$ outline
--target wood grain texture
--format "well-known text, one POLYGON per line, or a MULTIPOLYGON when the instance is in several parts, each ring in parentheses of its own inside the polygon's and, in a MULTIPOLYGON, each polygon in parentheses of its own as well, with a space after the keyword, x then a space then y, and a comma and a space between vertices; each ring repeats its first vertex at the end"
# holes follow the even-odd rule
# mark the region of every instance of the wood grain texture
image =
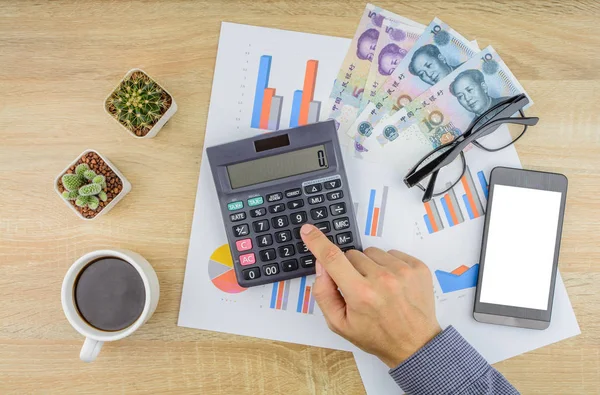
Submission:
MULTIPOLYGON (((176 327, 220 25, 220 21, 228 21, 351 38, 365 3, 361 1, 306 0, 302 1, 91 1, 51 2, 4 0, 0 12, 0 393, 90 393, 315 394, 360 394, 365 393, 351 353, 176 327), (99 360, 89 365, 77 360, 82 339, 66 322, 60 304, 60 284, 69 265, 87 251, 105 247, 129 248, 143 254, 155 267, 161 283, 161 299, 153 319, 132 337, 104 347, 99 360), (108 215, 88 224, 78 219, 53 192, 52 179, 85 148, 95 148, 114 162, 133 184, 133 191, 108 215), (164 84, 178 102, 179 111, 156 138, 149 140, 133 140, 102 109, 102 101, 122 76, 131 67, 141 67, 164 84)), ((600 9, 597 1, 522 0, 506 1, 382 1, 377 4, 425 24, 436 15, 482 47, 492 43, 536 102, 531 112, 542 120, 517 146, 524 167, 565 173, 570 181, 560 267, 583 334, 495 365, 523 394, 600 394, 600 196, 600 56, 600 9)))

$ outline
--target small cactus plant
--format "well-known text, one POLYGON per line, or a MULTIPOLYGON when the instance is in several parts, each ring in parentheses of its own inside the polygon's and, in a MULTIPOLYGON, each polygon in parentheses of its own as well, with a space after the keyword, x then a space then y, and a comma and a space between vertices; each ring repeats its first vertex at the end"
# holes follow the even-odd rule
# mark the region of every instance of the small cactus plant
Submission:
POLYGON ((66 190, 62 194, 63 198, 67 200, 74 200, 77 207, 87 207, 93 210, 98 208, 101 201, 105 202, 108 196, 104 190, 106 187, 106 181, 104 175, 97 175, 87 164, 83 163, 76 167, 74 174, 64 174, 62 177, 62 183, 66 190))
POLYGON ((160 86, 144 73, 137 71, 122 82, 106 101, 106 106, 108 110, 118 121, 135 134, 139 136, 143 136, 147 134, 169 108, 171 104, 171 98, 160 86))

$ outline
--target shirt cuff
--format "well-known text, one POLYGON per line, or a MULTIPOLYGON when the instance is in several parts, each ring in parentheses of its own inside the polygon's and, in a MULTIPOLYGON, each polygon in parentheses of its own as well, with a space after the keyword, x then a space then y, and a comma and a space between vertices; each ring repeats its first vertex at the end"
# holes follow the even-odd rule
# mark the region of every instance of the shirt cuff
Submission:
POLYGON ((450 325, 414 354, 395 368, 390 369, 389 373, 398 385, 408 394, 442 394, 459 393, 471 385, 483 375, 489 367, 487 361, 450 325))

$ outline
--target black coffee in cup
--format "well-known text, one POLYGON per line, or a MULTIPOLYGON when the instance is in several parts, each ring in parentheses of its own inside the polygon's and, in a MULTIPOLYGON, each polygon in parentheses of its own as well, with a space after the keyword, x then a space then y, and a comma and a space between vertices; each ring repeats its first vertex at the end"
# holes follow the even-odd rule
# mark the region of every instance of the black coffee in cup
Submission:
POLYGON ((121 259, 113 257, 104 257, 91 262, 80 273, 75 283, 74 293, 76 306, 82 318, 95 328, 105 331, 118 331, 126 328, 133 324, 141 315, 144 308, 146 297, 144 285, 142 278, 136 269, 129 263, 121 259))

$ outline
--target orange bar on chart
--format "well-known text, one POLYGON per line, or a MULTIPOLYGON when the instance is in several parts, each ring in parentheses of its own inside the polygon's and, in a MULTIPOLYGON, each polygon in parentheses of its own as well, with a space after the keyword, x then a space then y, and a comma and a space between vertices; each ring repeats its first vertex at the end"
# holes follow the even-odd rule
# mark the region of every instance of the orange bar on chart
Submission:
POLYGON ((276 309, 281 309, 282 305, 282 299, 284 288, 285 283, 284 281, 280 281, 278 285, 278 292, 277 296, 276 309))
POLYGON ((430 202, 429 202, 424 203, 424 204, 426 211, 428 217, 431 224, 431 225, 433 232, 437 232, 439 230, 438 225, 435 220, 432 209, 431 210, 430 202))
POLYGON ((451 215, 452 220, 455 225, 459 224, 458 218, 456 215, 456 213, 451 201, 449 194, 446 194, 443 198, 446 203, 448 208, 450 212, 450 217, 451 215))
POLYGON ((470 189, 465 174, 461 179, 462 184, 464 188, 470 206, 474 217, 475 218, 479 217, 482 213, 478 212, 472 192, 470 189))
POLYGON ((314 98, 314 92, 316 83, 316 79, 318 66, 318 60, 309 60, 307 62, 301 102, 299 117, 298 121, 298 125, 305 125, 308 123, 308 119, 310 103, 314 98))
POLYGON ((376 207, 377 208, 374 208, 372 224, 370 234, 372 236, 376 236, 377 227, 379 216, 380 208, 376 207))
POLYGON ((469 267, 465 266, 466 265, 461 265, 461 266, 455 269, 450 273, 458 276, 462 274, 468 270, 469 270, 469 267))
POLYGON ((266 88, 264 91, 263 101, 262 105, 259 125, 260 129, 268 129, 268 124, 271 106, 272 100, 275 93, 275 88, 266 88))
POLYGON ((311 292, 311 288, 310 286, 306 286, 306 290, 304 296, 302 312, 304 313, 308 313, 308 308, 310 297, 311 292))

